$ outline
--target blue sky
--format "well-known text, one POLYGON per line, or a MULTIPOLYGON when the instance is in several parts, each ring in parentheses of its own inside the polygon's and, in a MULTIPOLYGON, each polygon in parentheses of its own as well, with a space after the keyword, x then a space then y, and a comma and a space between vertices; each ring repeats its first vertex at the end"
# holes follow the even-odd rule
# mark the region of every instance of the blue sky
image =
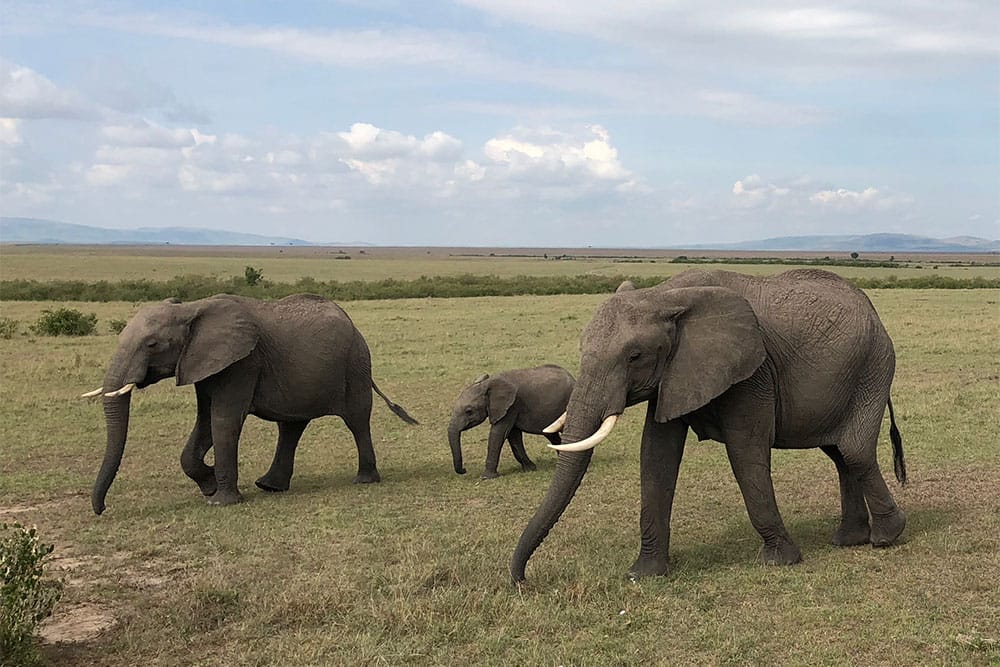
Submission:
POLYGON ((736 241, 786 235, 885 232, 1000 238, 1000 5, 994 2, 756 2, 620 0, 616 2, 522 0, 231 2, 0 2, 0 213, 109 227, 189 226, 293 236, 315 241, 430 245, 663 246, 736 241))

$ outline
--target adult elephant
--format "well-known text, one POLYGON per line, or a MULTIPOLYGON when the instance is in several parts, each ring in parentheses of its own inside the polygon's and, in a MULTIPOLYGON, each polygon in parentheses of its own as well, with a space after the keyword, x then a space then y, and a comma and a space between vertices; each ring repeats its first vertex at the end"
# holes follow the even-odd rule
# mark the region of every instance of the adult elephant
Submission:
POLYGON ((224 294, 187 303, 171 300, 142 308, 121 332, 117 349, 106 371, 103 387, 83 396, 103 395, 107 432, 106 454, 91 495, 95 514, 104 512, 106 495, 121 463, 127 436, 131 391, 176 375, 176 385, 195 384, 198 418, 181 456, 181 467, 207 497, 209 504, 229 505, 243 500, 237 485, 237 447, 247 414, 278 423, 279 438, 270 470, 255 483, 265 491, 283 491, 289 488, 296 446, 310 420, 326 415, 340 415, 354 436, 360 458, 355 483, 380 482, 369 426, 373 388, 396 415, 411 425, 417 422, 382 393, 372 380, 369 347, 349 317, 337 304, 317 295, 300 294, 269 302, 224 294), (203 458, 214 445, 215 466, 207 466, 203 458))
POLYGON ((510 565, 514 580, 524 580, 526 563, 570 502, 588 467, 593 449, 608 433, 626 406, 648 403, 640 449, 641 499, 639 556, 628 572, 634 577, 668 573, 671 506, 688 428, 700 438, 723 442, 752 523, 764 541, 763 560, 770 564, 791 564, 801 560, 801 551, 786 531, 776 505, 770 471, 770 448, 821 448, 835 463, 840 479, 842 518, 832 542, 844 546, 870 542, 875 546, 891 545, 903 531, 906 517, 894 501, 880 473, 875 451, 885 407, 889 406, 895 473, 901 483, 907 479, 901 442, 889 398, 895 363, 892 343, 867 296, 832 272, 799 269, 763 279, 726 271, 688 270, 653 288, 620 291, 601 305, 581 336, 581 371, 565 415, 562 451, 546 497, 521 536, 510 565))
POLYGON ((500 454, 505 440, 509 442, 513 455, 524 471, 532 471, 537 468, 525 452, 522 433, 545 435, 552 444, 560 444, 559 433, 546 434, 542 431, 564 412, 574 385, 574 377, 561 366, 549 364, 537 367, 510 370, 492 375, 482 375, 462 391, 456 400, 447 432, 456 473, 465 474, 461 446, 461 433, 480 424, 488 418, 491 425, 488 441, 488 448, 483 479, 496 478, 500 454))

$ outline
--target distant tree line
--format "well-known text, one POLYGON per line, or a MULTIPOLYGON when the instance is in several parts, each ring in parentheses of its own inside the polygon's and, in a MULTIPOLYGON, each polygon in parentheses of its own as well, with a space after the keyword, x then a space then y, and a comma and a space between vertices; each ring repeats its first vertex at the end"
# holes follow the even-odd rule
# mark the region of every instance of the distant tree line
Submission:
MULTIPOLYGON (((320 281, 306 277, 292 283, 279 283, 260 278, 250 281, 244 276, 221 278, 184 274, 165 281, 140 280, 96 281, 58 280, 54 281, 12 280, 0 281, 0 300, 75 301, 97 302, 120 301, 145 302, 173 297, 189 300, 225 293, 272 299, 302 292, 314 293, 339 301, 438 297, 442 298, 461 297, 611 293, 624 280, 629 279, 638 287, 648 287, 665 280, 665 276, 519 276, 503 278, 491 275, 466 275, 423 277, 411 280, 388 279, 373 281, 320 281)), ((1000 288, 1000 278, 954 278, 937 275, 909 278, 900 278, 891 275, 884 277, 851 278, 851 282, 862 289, 907 288, 965 289, 1000 288)))

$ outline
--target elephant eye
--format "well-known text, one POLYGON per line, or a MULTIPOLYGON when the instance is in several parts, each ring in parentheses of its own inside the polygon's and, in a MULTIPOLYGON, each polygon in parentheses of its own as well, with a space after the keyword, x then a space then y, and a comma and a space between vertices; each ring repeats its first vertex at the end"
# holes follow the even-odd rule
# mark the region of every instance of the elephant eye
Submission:
POLYGON ((638 360, 641 356, 641 351, 635 350, 630 352, 628 356, 628 360, 630 363, 638 360))
POLYGON ((157 342, 155 339, 151 339, 146 342, 146 346, 151 349, 156 347, 157 346, 157 342))

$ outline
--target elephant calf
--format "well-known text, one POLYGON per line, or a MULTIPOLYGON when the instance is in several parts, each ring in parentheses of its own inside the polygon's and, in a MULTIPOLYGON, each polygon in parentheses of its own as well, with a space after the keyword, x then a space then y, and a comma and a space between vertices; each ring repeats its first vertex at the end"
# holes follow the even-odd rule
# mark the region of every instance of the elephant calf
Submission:
POLYGON ((120 334, 118 346, 107 369, 102 387, 83 396, 102 396, 107 428, 106 454, 92 493, 93 510, 100 515, 105 509, 105 496, 118 470, 127 438, 131 391, 174 376, 178 385, 194 384, 197 400, 197 420, 181 456, 181 466, 212 504, 229 505, 243 500, 237 485, 237 450, 242 427, 248 413, 278 424, 279 437, 271 469, 255 483, 267 492, 288 490, 298 441, 310 420, 326 415, 340 415, 354 437, 360 459, 355 483, 380 482, 370 430, 373 389, 396 415, 411 425, 417 422, 401 407, 391 402, 372 381, 370 352, 365 340, 348 316, 337 304, 317 295, 300 294, 269 302, 229 295, 219 295, 187 303, 171 300, 141 308, 120 334), (203 460, 211 447, 215 448, 215 466, 208 466, 203 460))
POLYGON ((488 416, 491 426, 488 442, 488 450, 483 479, 497 478, 499 457, 504 441, 508 441, 515 458, 525 471, 536 470, 535 466, 524 449, 522 433, 542 434, 553 444, 560 444, 559 433, 548 434, 542 432, 564 413, 575 383, 573 376, 567 370, 555 365, 542 366, 505 371, 492 376, 484 375, 462 391, 456 402, 448 429, 448 434, 455 472, 464 474, 461 446, 461 432, 481 424, 488 416))

